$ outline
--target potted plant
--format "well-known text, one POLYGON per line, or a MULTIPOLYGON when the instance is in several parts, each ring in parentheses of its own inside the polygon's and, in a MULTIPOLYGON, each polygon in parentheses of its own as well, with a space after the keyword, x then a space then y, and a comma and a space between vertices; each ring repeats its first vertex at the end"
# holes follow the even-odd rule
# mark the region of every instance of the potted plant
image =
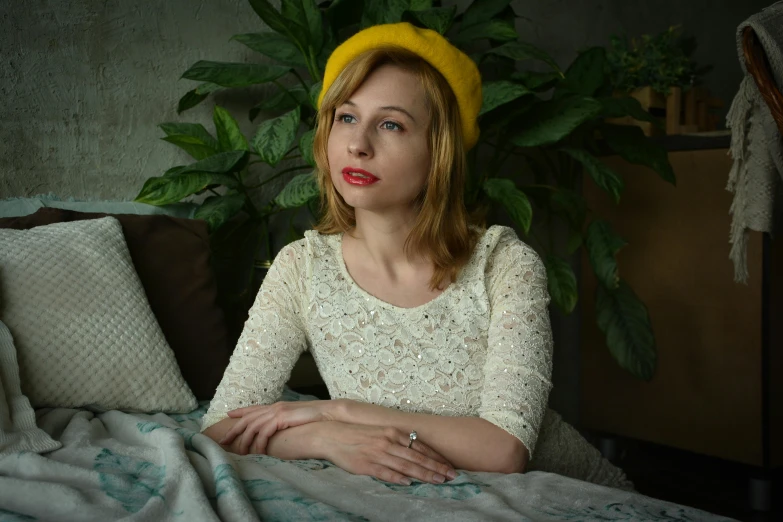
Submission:
MULTIPOLYGON (((315 218, 318 193, 312 170, 312 146, 315 103, 325 62, 336 45, 365 26, 404 20, 445 34, 474 58, 483 74, 483 104, 480 117, 481 141, 468 155, 471 170, 464 198, 469 209, 479 211, 498 206, 511 218, 521 237, 535 247, 545 261, 553 303, 565 314, 573 312, 578 296, 576 277, 566 259, 580 248, 586 248, 599 282, 597 320, 618 363, 639 378, 651 379, 656 365, 655 343, 646 308, 620 276, 615 254, 626 243, 613 232, 608 222, 590 214, 579 191, 584 172, 618 201, 623 190, 623 179, 596 158, 601 143, 630 162, 647 165, 672 184, 675 177, 664 150, 646 138, 638 128, 623 128, 606 123, 604 118, 625 116, 654 121, 633 97, 613 97, 605 49, 596 47, 583 51, 564 72, 546 52, 519 39, 514 27, 515 14, 508 0, 474 0, 462 14, 428 0, 392 1, 337 0, 317 5, 314 0, 282 0, 279 11, 266 0, 248 0, 270 31, 237 35, 232 38, 270 59, 265 63, 196 62, 182 77, 199 83, 179 101, 180 114, 219 90, 273 83, 278 89, 248 110, 252 121, 262 112, 272 112, 248 139, 240 132, 235 118, 219 106, 214 111, 215 136, 198 123, 162 123, 165 139, 186 151, 195 160, 147 180, 136 200, 154 204, 166 204, 201 193, 209 193, 195 215, 208 221, 219 246, 232 237, 231 263, 251 274, 260 239, 269 241, 268 218, 280 212, 308 212, 315 218), (547 233, 556 222, 570 229, 570 244, 560 251, 547 233), (289 180, 279 193, 264 198, 257 189, 283 175, 289 180), (545 71, 523 69, 532 62, 546 67, 545 71), (260 175, 254 171, 263 165, 267 168, 260 175)), ((269 245, 261 257, 274 255, 269 245)))
MULTIPOLYGON (((656 35, 645 34, 637 38, 629 38, 625 36, 611 35, 607 57, 612 85, 621 95, 629 95, 637 99, 645 110, 666 117, 665 134, 675 134, 700 130, 712 130, 717 120, 709 117, 708 109, 722 106, 721 101, 711 98, 705 88, 699 87, 700 79, 710 70, 710 66, 699 67, 692 57, 696 44, 694 37, 685 37, 680 26, 672 26, 656 35), (685 121, 682 123, 683 95, 685 102, 685 121)), ((628 117, 612 121, 616 123, 639 125, 648 136, 656 134, 657 127, 648 122, 639 122, 628 117)))

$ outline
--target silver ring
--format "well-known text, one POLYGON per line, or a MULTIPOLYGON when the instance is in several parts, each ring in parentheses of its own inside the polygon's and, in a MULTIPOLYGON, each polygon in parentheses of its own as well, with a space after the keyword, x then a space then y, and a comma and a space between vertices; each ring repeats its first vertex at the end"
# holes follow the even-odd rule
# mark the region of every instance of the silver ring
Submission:
POLYGON ((410 440, 409 444, 408 444, 407 448, 410 449, 415 439, 416 441, 417 437, 417 433, 416 431, 412 431, 409 436, 410 440))

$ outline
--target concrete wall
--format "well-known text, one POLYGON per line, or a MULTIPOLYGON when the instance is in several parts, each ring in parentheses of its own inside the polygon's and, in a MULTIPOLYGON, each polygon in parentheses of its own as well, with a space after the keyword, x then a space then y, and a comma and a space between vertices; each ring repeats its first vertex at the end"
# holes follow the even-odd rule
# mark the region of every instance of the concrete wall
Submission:
POLYGON ((199 121, 212 128, 209 102, 179 117, 176 113, 176 100, 197 83, 177 78, 198 59, 237 61, 249 59, 252 53, 239 43, 227 41, 233 34, 260 30, 263 26, 245 0, 194 0, 141 1, 95 0, 26 2, 11 0, 0 6, 0 55, 3 66, 0 73, 0 163, 0 198, 49 192, 79 199, 133 199, 148 176, 159 175, 170 167, 188 160, 186 155, 173 146, 157 139, 164 134, 156 126, 165 121, 199 121))

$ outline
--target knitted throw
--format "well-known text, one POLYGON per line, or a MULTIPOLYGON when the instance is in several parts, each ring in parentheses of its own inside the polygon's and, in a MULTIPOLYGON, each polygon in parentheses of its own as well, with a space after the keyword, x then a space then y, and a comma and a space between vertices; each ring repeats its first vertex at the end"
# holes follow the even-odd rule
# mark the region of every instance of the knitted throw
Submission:
POLYGON ((746 74, 727 114, 727 126, 732 132, 730 152, 734 162, 730 173, 727 189, 735 194, 730 210, 732 217, 730 233, 730 258, 734 263, 735 281, 746 282, 748 277, 746 252, 749 230, 772 232, 773 216, 776 192, 783 174, 783 142, 779 131, 768 107, 746 67, 742 43, 744 29, 749 26, 754 30, 769 60, 773 76, 778 87, 783 89, 783 1, 778 1, 739 25, 736 35, 740 63, 746 74))

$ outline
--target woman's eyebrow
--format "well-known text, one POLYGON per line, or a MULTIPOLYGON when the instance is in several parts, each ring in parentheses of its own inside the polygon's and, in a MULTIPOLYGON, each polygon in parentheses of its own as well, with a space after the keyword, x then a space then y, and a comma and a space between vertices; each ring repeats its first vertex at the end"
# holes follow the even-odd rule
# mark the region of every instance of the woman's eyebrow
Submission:
MULTIPOLYGON (((394 111, 399 112, 404 114, 414 122, 417 120, 408 111, 401 107, 397 106, 383 106, 378 109, 385 111, 394 111)), ((358 107, 355 103, 350 100, 344 101, 344 105, 349 105, 353 107, 358 107)))

